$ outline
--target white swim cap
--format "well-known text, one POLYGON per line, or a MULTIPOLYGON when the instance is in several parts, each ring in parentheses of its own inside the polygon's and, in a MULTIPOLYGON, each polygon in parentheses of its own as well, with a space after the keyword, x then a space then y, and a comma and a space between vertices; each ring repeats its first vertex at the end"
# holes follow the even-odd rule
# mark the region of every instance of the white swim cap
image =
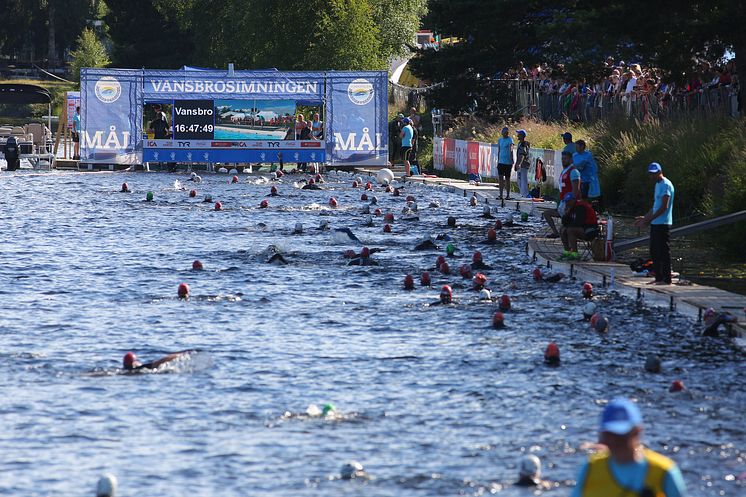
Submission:
POLYGON ((491 293, 489 289, 483 288, 484 289, 480 290, 480 297, 479 295, 480 300, 491 300, 491 293))
POLYGON ((115 476, 111 474, 106 474, 100 478, 97 484, 96 495, 98 497, 114 497, 117 489, 117 480, 115 476))
POLYGON ((584 317, 589 318, 595 314, 597 309, 596 303, 590 302, 583 306, 583 313, 584 317))
POLYGON ((366 475, 365 473, 363 465, 357 461, 350 461, 342 466, 340 473, 341 478, 347 480, 366 475))
POLYGON ((229 172, 229 174, 238 174, 238 170, 236 168, 232 168, 229 172))
POLYGON ((191 178, 195 178, 197 175, 197 173, 196 172, 192 172, 190 176, 191 178))
POLYGON ((540 460, 537 456, 530 454, 522 457, 519 462, 519 476, 537 479, 541 477, 541 464, 540 460))
POLYGON ((227 168, 223 167, 222 167, 218 169, 218 173, 228 173, 228 172, 227 168))

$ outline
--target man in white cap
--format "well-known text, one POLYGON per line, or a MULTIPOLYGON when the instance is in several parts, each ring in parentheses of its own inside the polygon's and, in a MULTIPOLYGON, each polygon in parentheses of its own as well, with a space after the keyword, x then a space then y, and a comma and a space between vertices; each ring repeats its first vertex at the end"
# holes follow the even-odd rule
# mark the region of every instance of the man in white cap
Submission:
POLYGON ((115 497, 117 486, 117 480, 115 476, 111 474, 107 474, 100 478, 97 484, 96 497, 115 497))
POLYGON ((634 496, 665 497, 678 497, 686 495, 686 490, 682 475, 674 461, 641 445, 642 421, 641 413, 635 404, 624 398, 617 398, 608 403, 601 416, 599 443, 608 448, 591 456, 581 469, 571 497, 630 497, 634 496))
POLYGON ((655 280, 651 284, 662 285, 668 285, 672 284, 670 245, 670 229, 672 225, 672 212, 674 197, 674 187, 671 181, 664 177, 660 163, 653 162, 648 167, 648 175, 655 183, 653 208, 644 216, 636 217, 635 225, 639 227, 650 225, 650 252, 653 263, 653 270, 655 274, 655 280))

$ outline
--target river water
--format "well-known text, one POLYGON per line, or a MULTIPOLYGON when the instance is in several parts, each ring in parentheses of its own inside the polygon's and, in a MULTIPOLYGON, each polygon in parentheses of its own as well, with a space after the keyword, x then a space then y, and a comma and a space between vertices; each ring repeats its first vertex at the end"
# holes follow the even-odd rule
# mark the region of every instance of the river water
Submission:
MULTIPOLYGON (((540 225, 537 216, 499 232, 499 245, 481 245, 488 222, 461 197, 442 189, 408 185, 404 193, 417 196, 421 221, 395 222, 392 234, 383 234, 381 217, 373 227, 362 227, 360 189, 350 188, 350 175, 327 176, 326 191, 301 191, 285 175, 268 210, 256 208, 271 186, 248 175, 232 186, 227 175, 208 175, 196 186, 183 175, 111 173, 22 173, 0 175, 0 211, 2 216, 0 282, 0 493, 7 495, 92 495, 97 478, 106 471, 117 475, 122 496, 232 495, 271 496, 364 495, 371 496, 526 495, 531 492, 513 486, 518 458, 525 452, 541 456, 545 478, 556 482, 547 495, 566 496, 584 458, 580 445, 595 441, 599 414, 606 400, 621 394, 638 401, 644 415, 646 444, 678 461, 692 496, 744 495, 744 485, 744 356, 724 340, 698 338, 693 321, 597 289, 596 301, 612 323, 609 334, 592 333, 581 317, 580 281, 534 283, 524 242, 540 225), (505 330, 489 327, 495 304, 481 302, 458 275, 434 276, 433 287, 403 291, 402 276, 433 267, 438 251, 412 252, 414 245, 426 235, 446 232, 459 250, 451 268, 470 261, 476 248, 490 265, 488 287, 513 299, 505 330), (202 351, 163 374, 117 375, 123 354, 130 350, 147 360, 184 348, 202 351), (379 267, 349 267, 342 252, 362 245, 337 243, 329 232, 315 229, 323 219, 333 227, 350 227, 366 245, 385 249, 374 255, 379 267), (340 466, 352 458, 363 462, 372 480, 337 480, 340 466), (334 403, 339 414, 331 419, 301 417, 309 404, 334 403), (543 366, 543 349, 555 340, 563 352, 561 368, 543 366), (453 284, 457 305, 430 306, 444 282, 453 284), (267 265, 266 247, 273 244, 284 250, 288 266, 267 265), (647 374, 642 367, 648 352, 663 357, 663 373, 647 374), (191 300, 175 299, 179 282, 191 285, 191 300), (176 179, 200 192, 195 200, 173 186, 176 179), (206 192, 225 205, 220 213, 201 200, 206 192), (688 392, 667 393, 672 379, 683 379, 688 392), (460 228, 446 229, 446 216, 457 216, 460 228), (337 210, 325 207, 330 194, 340 199, 337 210), (205 263, 202 273, 190 270, 194 258, 205 263), (304 223, 303 235, 290 235, 296 222, 304 223), (135 192, 117 193, 124 180, 135 192), (144 202, 147 190, 154 191, 155 202, 144 202)), ((399 216, 406 200, 378 191, 380 207, 399 216)))

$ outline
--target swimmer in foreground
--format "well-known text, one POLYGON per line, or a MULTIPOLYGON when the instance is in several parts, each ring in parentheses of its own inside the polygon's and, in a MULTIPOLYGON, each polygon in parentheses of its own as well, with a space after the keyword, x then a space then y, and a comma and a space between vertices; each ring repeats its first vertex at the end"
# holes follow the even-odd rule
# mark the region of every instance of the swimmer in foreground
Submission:
POLYGON ((519 462, 519 478, 515 483, 516 486, 527 487, 538 487, 549 488, 550 484, 541 480, 541 461, 536 455, 531 454, 523 456, 519 462))
POLYGON ((96 493, 96 497, 115 497, 117 488, 117 480, 115 476, 111 474, 106 474, 100 478, 97 484, 96 493))
POLYGON ((637 406, 628 399, 618 398, 608 403, 602 414, 599 441, 607 449, 592 455, 582 467, 571 497, 632 496, 679 497, 686 495, 685 484, 681 473, 674 461, 643 446, 641 442, 642 426, 642 416, 637 406))
POLYGON ((153 370, 157 369, 161 366, 168 363, 190 355, 197 352, 195 349, 190 349, 169 354, 157 360, 145 363, 140 362, 135 354, 131 352, 126 353, 123 359, 123 369, 129 372, 134 372, 142 370, 153 370))

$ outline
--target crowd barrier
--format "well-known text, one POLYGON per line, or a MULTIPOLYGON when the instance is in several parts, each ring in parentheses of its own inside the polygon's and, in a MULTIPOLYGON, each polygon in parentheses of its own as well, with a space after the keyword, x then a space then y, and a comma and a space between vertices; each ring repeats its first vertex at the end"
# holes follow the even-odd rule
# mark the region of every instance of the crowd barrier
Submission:
MULTIPOLYGON (((465 175, 478 174, 483 178, 497 178, 498 146, 494 144, 447 138, 435 137, 433 141, 433 162, 435 170, 444 171, 454 171, 465 175)), ((561 161, 561 150, 531 148, 529 152, 530 167, 529 172, 529 185, 537 185, 536 172, 537 168, 543 166, 546 173, 546 183, 559 188, 559 176, 562 170, 561 161)), ((512 168, 511 181, 517 181, 517 172, 512 168)), ((512 160, 515 164, 515 150, 512 160)))

